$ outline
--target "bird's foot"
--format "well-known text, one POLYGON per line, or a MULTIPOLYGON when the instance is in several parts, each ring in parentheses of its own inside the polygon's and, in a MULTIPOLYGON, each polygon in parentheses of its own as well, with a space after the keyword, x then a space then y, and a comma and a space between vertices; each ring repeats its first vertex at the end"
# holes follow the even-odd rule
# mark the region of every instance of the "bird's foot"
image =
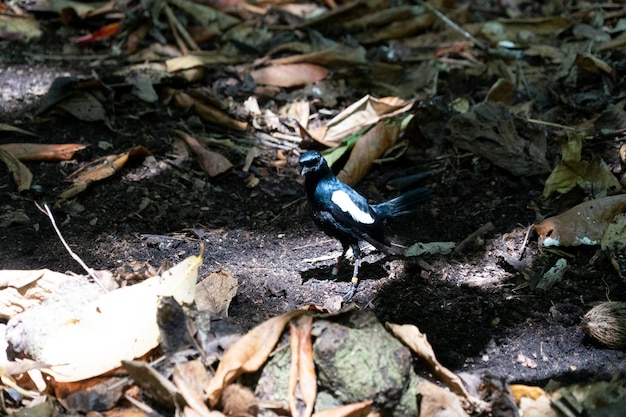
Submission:
POLYGON ((353 298, 356 293, 356 292, 358 285, 358 278, 353 276, 350 288, 343 298, 343 302, 347 303, 348 302, 353 298))

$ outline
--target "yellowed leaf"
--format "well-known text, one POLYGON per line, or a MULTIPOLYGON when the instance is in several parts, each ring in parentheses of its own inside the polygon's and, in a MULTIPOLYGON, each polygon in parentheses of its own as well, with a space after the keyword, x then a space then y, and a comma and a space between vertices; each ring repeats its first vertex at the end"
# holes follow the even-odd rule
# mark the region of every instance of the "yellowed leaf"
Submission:
POLYGON ((197 272, 202 260, 201 256, 191 256, 162 274, 149 279, 139 284, 112 291, 102 295, 78 310, 72 310, 72 306, 67 306, 65 312, 52 318, 51 323, 44 333, 25 341, 20 335, 30 332, 30 326, 36 327, 41 315, 49 315, 48 310, 54 304, 62 306, 66 303, 65 299, 59 298, 22 313, 31 316, 18 315, 10 320, 8 326, 12 330, 12 344, 29 343, 23 349, 32 353, 33 359, 51 365, 45 372, 51 374, 59 382, 77 381, 99 375, 119 366, 122 360, 129 360, 144 354, 158 345, 159 339, 159 329, 156 321, 158 301, 161 296, 172 296, 181 303, 190 304, 193 300, 197 272))

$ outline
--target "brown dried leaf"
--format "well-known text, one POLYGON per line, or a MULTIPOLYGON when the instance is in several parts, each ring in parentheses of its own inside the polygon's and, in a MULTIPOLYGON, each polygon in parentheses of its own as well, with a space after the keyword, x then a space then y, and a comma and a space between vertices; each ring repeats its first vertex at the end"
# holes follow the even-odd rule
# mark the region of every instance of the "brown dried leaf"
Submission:
POLYGON ((390 125, 383 122, 379 122, 356 142, 348 160, 342 170, 338 173, 337 177, 342 181, 352 186, 358 183, 369 171, 374 161, 380 157, 384 152, 395 144, 400 134, 400 127, 396 125, 390 125))
POLYGON ((232 169, 233 165, 228 159, 220 154, 207 149, 194 138, 186 133, 178 130, 174 131, 186 142, 196 155, 203 170, 211 177, 215 177, 232 169))
POLYGON ((419 416, 456 417, 469 417, 463 408, 458 397, 451 392, 429 381, 425 380, 417 386, 417 391, 421 396, 419 416))
POLYGON ((196 285, 196 294, 195 301, 197 309, 201 311, 206 310, 217 316, 224 317, 228 317, 228 309, 231 301, 236 295, 238 287, 238 281, 229 271, 223 270, 213 272, 196 285))
POLYGON ((599 244, 605 230, 610 222, 612 222, 616 215, 626 210, 626 195, 618 195, 593 200, 582 203, 556 216, 548 218, 533 226, 539 237, 540 243, 544 246, 563 246, 594 245, 599 244))
POLYGON ((312 312, 301 310, 296 310, 268 320, 254 328, 234 343, 225 353, 218 367, 214 376, 205 390, 211 406, 216 405, 224 389, 228 385, 238 376, 244 373, 253 372, 259 369, 265 362, 269 356, 288 322, 293 319, 312 312))
POLYGON ((113 175, 123 167, 129 159, 144 158, 152 153, 143 146, 137 146, 124 153, 116 155, 109 155, 98 159, 80 168, 67 176, 65 180, 73 182, 73 186, 61 193, 59 197, 63 199, 70 198, 83 191, 93 182, 107 178, 113 175))
POLYGON ((192 107, 199 117, 208 122, 212 123, 231 129, 241 131, 245 131, 249 125, 245 122, 242 122, 234 119, 222 111, 210 105, 203 103, 187 94, 179 91, 165 90, 172 94, 173 103, 178 107, 187 109, 192 107))
POLYGON ((293 87, 313 83, 320 81, 326 77, 328 73, 327 69, 318 65, 306 63, 300 63, 296 64, 274 65, 252 71, 250 74, 256 84, 284 87, 293 87))
POLYGON ((258 402, 252 390, 240 384, 233 384, 225 387, 221 400, 224 413, 229 416, 237 416, 241 417, 254 416, 258 415, 259 407, 258 402))
POLYGON ((291 366, 289 376, 289 383, 288 392, 290 408, 292 415, 297 415, 303 417, 308 417, 312 415, 314 405, 317 393, 317 379, 315 371, 311 334, 313 321, 311 316, 301 316, 296 323, 290 322, 291 334, 290 342, 291 354, 291 366), (304 402, 305 408, 303 411, 299 411, 298 400, 304 402), (299 383, 299 393, 296 389, 299 383))
POLYGON ((430 365, 435 376, 447 386, 450 390, 463 397, 471 401, 474 400, 464 386, 460 378, 451 371, 439 363, 433 350, 425 335, 414 325, 399 325, 391 323, 386 323, 386 325, 396 337, 430 365))
POLYGON ((28 168, 23 164, 11 153, 5 150, 0 148, 0 161, 4 162, 7 167, 9 171, 13 173, 13 178, 16 184, 19 192, 24 191, 30 189, 32 182, 32 174, 28 168))
POLYGON ((78 144, 48 144, 26 143, 9 143, 0 145, 0 148, 5 150, 11 153, 18 159, 22 161, 59 161, 68 160, 72 158, 75 152, 86 148, 88 145, 78 144))

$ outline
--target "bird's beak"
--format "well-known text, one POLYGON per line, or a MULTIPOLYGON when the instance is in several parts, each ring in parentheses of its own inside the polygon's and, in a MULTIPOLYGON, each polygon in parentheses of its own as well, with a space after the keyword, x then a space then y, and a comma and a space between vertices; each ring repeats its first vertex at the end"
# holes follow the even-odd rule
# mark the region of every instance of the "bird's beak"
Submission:
POLYGON ((301 170, 301 175, 303 175, 304 176, 308 171, 309 173, 309 168, 305 166, 303 166, 301 170))

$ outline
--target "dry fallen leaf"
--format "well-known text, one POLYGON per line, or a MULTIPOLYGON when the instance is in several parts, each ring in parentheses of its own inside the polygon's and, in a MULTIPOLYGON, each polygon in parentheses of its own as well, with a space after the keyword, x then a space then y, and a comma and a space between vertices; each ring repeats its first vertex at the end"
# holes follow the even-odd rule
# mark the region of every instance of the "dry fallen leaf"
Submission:
POLYGON ((391 323, 386 323, 386 325, 396 337, 430 365, 435 376, 442 382, 452 391, 470 401, 474 400, 464 386, 460 378, 451 371, 439 363, 433 350, 425 335, 414 325, 399 325, 391 323))
POLYGON ((533 226, 539 237, 540 243, 544 246, 562 246, 595 245, 599 244, 606 228, 613 220, 617 214, 626 210, 626 195, 618 195, 593 200, 582 203, 556 216, 548 218, 533 226))
POLYGON ((86 148, 89 145, 77 144, 49 144, 27 143, 9 143, 0 145, 0 149, 3 149, 11 153, 13 156, 21 161, 59 161, 68 160, 72 158, 75 152, 86 148))
POLYGON ((396 143, 400 133, 400 126, 379 122, 363 136, 358 139, 351 152, 348 160, 342 170, 338 173, 337 178, 349 185, 353 186, 359 182, 369 171, 374 161, 380 157, 384 152, 396 143))
POLYGON ((110 177, 120 170, 126 163, 129 159, 144 158, 152 154, 144 146, 137 146, 132 148, 127 152, 116 155, 109 155, 91 162, 87 165, 80 168, 69 175, 65 180, 72 182, 72 186, 59 195, 60 199, 68 199, 78 194, 86 189, 92 183, 110 177))
POLYGON ((184 132, 176 130, 175 132, 186 142, 196 155, 199 162, 204 172, 208 174, 211 177, 215 177, 228 171, 234 166, 232 164, 227 158, 216 152, 210 151, 201 144, 194 138, 184 132))
POLYGON ((318 65, 306 63, 299 63, 297 64, 274 65, 253 71, 249 74, 257 84, 284 87, 294 87, 317 82, 325 78, 328 73, 327 69, 318 65))
POLYGON ((307 132, 309 136, 323 144, 330 147, 336 146, 343 140, 352 134, 381 121, 385 120, 407 111, 413 106, 414 100, 406 101, 396 97, 388 97, 377 99, 369 95, 367 95, 345 109, 325 125, 307 132))
POLYGON ((223 270, 219 270, 210 274, 196 285, 196 293, 195 300, 196 308, 200 311, 209 311, 216 316, 223 317, 228 317, 228 311, 230 303, 237 293, 238 286, 238 282, 229 271, 223 270))
POLYGON ((291 332, 290 336, 291 342, 291 365, 289 377, 289 387, 288 392, 290 409, 293 416, 297 415, 301 417, 308 417, 312 415, 314 405, 317 393, 317 379, 315 371, 311 333, 313 320, 311 316, 302 316, 295 322, 290 323, 291 332), (302 410, 298 403, 301 400, 304 404, 304 410, 302 410), (296 389, 299 384, 299 391, 296 389))
POLYGON ((23 164, 13 155, 9 152, 5 150, 0 148, 0 161, 4 162, 10 172, 13 174, 13 178, 16 184, 19 192, 24 191, 30 189, 32 182, 32 174, 28 168, 23 164))
POLYGON ((72 306, 67 304, 66 298, 50 298, 47 303, 27 311, 12 318, 7 325, 7 340, 21 352, 29 352, 33 359, 51 365, 45 372, 51 374, 59 382, 75 381, 96 376, 119 366, 122 360, 134 358, 144 354, 159 344, 159 328, 156 321, 158 301, 161 296, 171 295, 181 303, 190 304, 193 300, 197 272, 202 260, 201 256, 191 256, 159 276, 148 279, 139 284, 126 287, 106 293, 87 303, 83 307, 72 310, 72 306), (47 323, 46 328, 36 332, 29 329, 37 329, 41 322, 47 323), (56 311, 52 318, 48 311, 56 311), (62 310, 48 310, 55 307, 62 310))
POLYGON ((615 192, 621 188, 619 181, 614 176, 601 158, 595 155, 591 161, 581 161, 582 143, 582 138, 579 134, 569 133, 567 141, 562 144, 562 159, 549 176, 544 187, 543 196, 547 197, 556 192, 563 194, 569 191, 577 185, 589 192, 598 195, 615 192))
POLYGON ((292 319, 312 313, 304 310, 295 310, 270 319, 258 325, 235 342, 225 353, 214 375, 209 384, 205 389, 210 405, 215 406, 219 400, 223 390, 228 385, 238 376, 244 373, 253 372, 259 369, 265 362, 269 356, 288 322, 292 319))

